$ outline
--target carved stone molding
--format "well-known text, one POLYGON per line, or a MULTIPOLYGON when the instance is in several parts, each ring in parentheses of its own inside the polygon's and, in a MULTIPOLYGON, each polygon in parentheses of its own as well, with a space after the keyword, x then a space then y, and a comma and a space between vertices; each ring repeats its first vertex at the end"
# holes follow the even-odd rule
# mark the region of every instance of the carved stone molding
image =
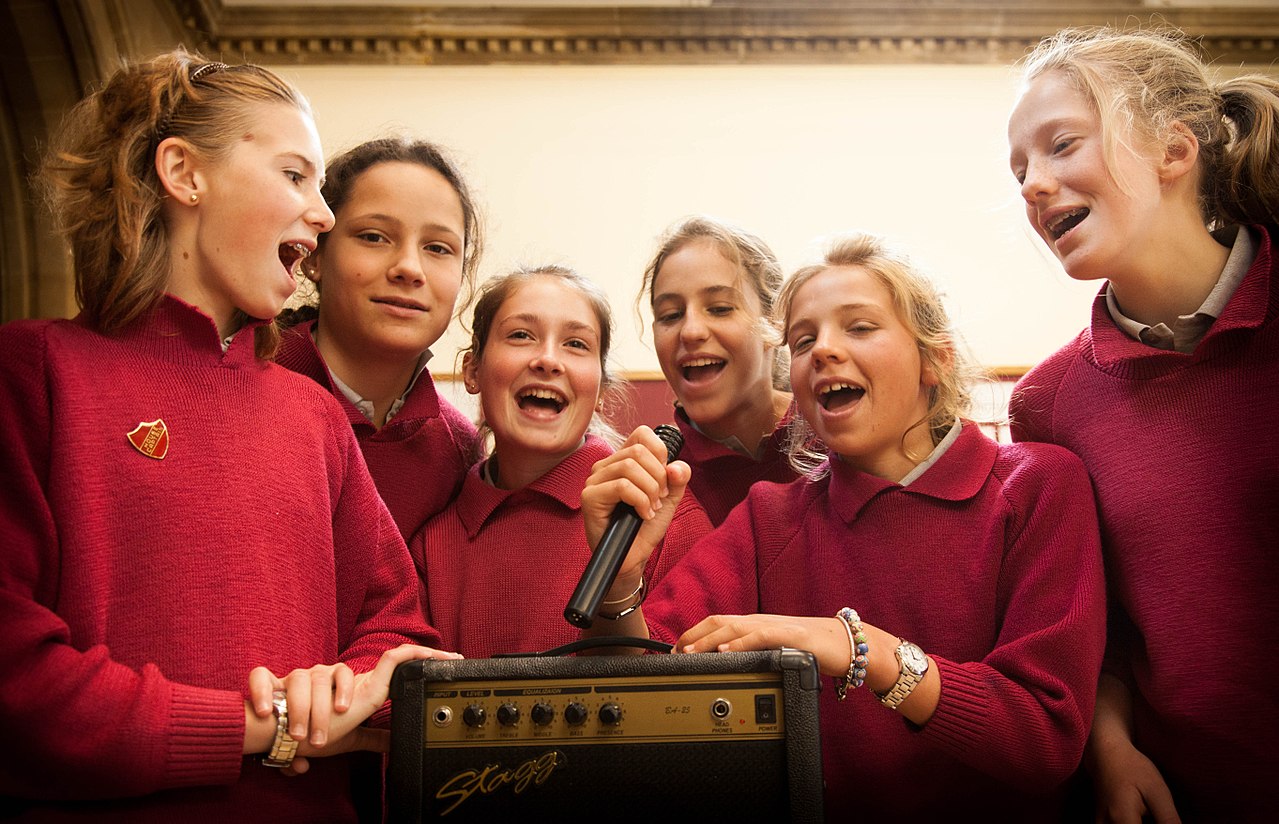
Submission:
POLYGON ((1142 1, 1067 4, 1042 0, 979 2, 908 0, 896 3, 831 0, 824 2, 718 2, 597 6, 494 3, 484 8, 416 4, 368 5, 334 0, 303 5, 233 0, 183 0, 184 18, 205 51, 268 64, 508 64, 989 63, 1013 61, 1044 36, 1066 26, 1173 24, 1200 38, 1207 55, 1224 63, 1270 64, 1279 58, 1279 4, 1265 5, 1142 1))

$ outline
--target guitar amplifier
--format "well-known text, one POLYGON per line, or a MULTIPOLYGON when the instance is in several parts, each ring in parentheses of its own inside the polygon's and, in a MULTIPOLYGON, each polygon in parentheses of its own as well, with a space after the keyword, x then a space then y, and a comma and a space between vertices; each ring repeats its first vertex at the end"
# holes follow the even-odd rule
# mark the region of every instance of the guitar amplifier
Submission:
POLYGON ((391 821, 570 820, 588 814, 609 821, 660 821, 665 817, 717 820, 822 821, 823 811, 818 709, 819 675, 814 657, 807 652, 786 649, 762 652, 408 661, 397 669, 391 687, 391 748, 387 772, 387 811, 391 821))

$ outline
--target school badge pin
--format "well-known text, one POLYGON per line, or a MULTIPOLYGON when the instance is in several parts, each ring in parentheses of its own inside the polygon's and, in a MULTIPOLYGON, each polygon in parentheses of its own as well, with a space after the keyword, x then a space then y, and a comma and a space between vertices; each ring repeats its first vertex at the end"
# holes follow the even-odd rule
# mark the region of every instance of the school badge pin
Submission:
POLYGON ((148 457, 160 460, 166 456, 169 445, 169 435, 166 424, 161 418, 154 421, 139 423, 137 427, 127 434, 128 440, 139 452, 148 457))

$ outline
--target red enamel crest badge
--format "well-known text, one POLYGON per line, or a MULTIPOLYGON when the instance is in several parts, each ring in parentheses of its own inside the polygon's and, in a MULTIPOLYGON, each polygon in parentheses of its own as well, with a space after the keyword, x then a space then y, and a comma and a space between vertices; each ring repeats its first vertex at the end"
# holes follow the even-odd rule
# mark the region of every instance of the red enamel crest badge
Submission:
POLYGON ((145 456, 159 460, 166 456, 169 445, 169 434, 166 426, 162 418, 149 422, 142 422, 133 430, 127 434, 128 441, 140 452, 145 456))

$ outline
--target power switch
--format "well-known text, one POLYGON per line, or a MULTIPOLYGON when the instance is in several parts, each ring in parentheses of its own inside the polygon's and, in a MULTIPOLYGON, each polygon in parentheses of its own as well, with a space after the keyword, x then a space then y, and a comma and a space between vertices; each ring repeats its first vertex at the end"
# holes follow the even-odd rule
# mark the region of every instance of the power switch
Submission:
POLYGON ((754 699, 755 705, 755 723, 758 725, 771 725, 777 723, 776 696, 772 694, 757 694, 754 699))

